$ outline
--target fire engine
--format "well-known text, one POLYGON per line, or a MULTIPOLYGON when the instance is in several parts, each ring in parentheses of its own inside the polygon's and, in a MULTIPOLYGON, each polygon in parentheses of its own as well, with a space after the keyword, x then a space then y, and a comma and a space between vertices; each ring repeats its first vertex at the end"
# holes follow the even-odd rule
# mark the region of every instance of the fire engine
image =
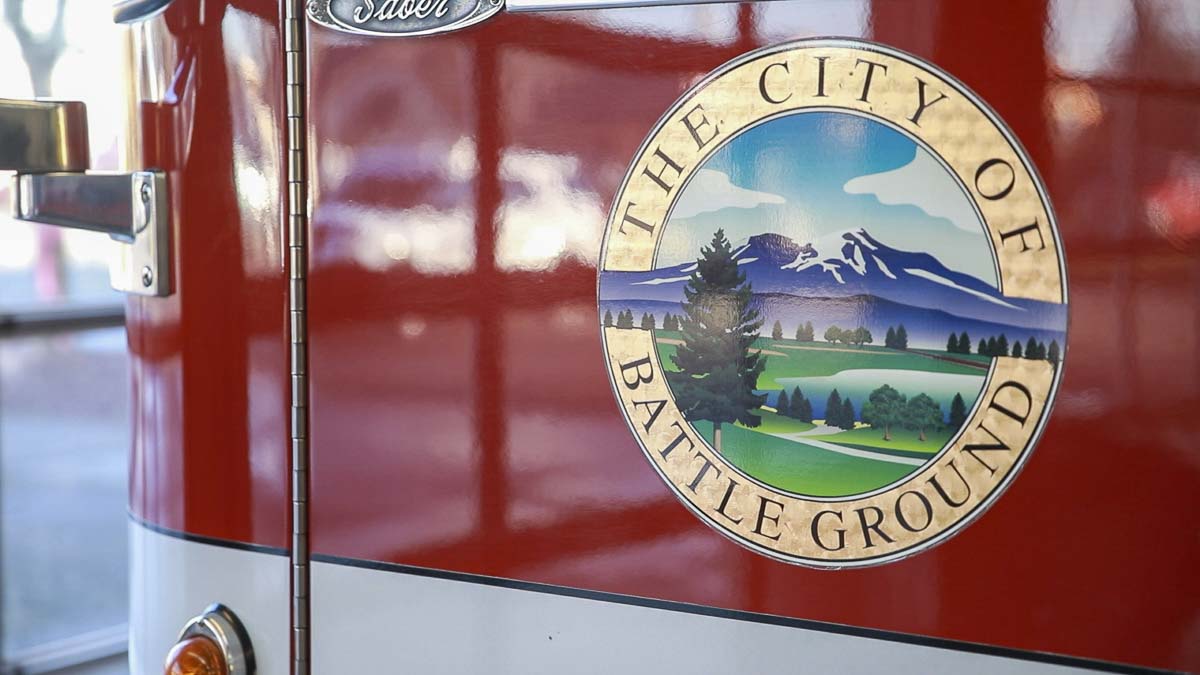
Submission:
POLYGON ((124 291, 132 365, 130 669, 135 673, 923 673, 1159 672, 1200 670, 1200 465, 1196 439, 1200 429, 1200 16, 1191 2, 785 0, 704 4, 639 0, 120 0, 129 126, 124 173, 89 172, 84 107, 76 102, 6 101, 0 110, 20 218, 108 232, 122 250, 111 280, 124 291))

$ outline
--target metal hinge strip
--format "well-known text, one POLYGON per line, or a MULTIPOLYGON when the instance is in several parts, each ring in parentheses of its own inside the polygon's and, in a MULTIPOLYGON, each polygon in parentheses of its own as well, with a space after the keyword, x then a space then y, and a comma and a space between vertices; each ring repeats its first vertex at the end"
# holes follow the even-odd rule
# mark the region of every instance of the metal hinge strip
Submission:
POLYGON ((304 0, 285 0, 283 21, 286 125, 284 131, 286 142, 286 224, 289 330, 289 358, 291 383, 290 416, 292 531, 290 552, 291 584, 292 671, 294 675, 308 675, 310 671, 308 484, 309 448, 308 424, 307 321, 307 194, 305 100, 306 70, 304 0))

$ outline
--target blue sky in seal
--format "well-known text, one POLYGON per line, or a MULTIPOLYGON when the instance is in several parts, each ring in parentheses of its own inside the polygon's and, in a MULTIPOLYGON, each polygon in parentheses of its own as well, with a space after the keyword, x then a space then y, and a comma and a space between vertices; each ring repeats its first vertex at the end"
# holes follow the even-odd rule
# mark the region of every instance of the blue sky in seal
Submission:
POLYGON ((772 231, 789 237, 803 245, 849 230, 865 229, 888 246, 905 250, 930 252, 950 267, 995 285, 995 270, 984 230, 968 199, 949 173, 907 135, 879 122, 848 113, 810 112, 775 118, 743 132, 712 154, 679 196, 662 238, 656 268, 694 260, 719 226, 735 244, 755 234, 772 231))

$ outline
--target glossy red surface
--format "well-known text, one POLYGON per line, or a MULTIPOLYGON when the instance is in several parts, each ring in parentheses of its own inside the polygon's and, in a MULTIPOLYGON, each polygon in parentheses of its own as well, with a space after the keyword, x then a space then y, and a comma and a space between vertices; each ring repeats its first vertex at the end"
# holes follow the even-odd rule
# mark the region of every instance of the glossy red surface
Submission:
MULTIPOLYGON (((314 553, 396 562, 1169 668, 1200 669, 1200 543, 1193 524, 1200 509, 1200 355, 1200 190, 1200 20, 1182 3, 930 2, 775 2, 502 16, 456 34, 414 40, 362 39, 310 26, 312 252, 309 279, 312 466, 311 540, 314 553), (732 544, 688 513, 646 462, 611 396, 603 366, 595 298, 595 263, 608 206, 631 157, 660 114, 692 83, 726 60, 757 45, 831 33, 867 37, 917 54, 956 75, 993 106, 1021 138, 1047 183, 1059 218, 1070 273, 1071 331, 1064 383, 1046 433, 1020 477, 991 510, 951 541, 911 559, 870 569, 829 573, 775 563, 732 544)), ((212 377, 246 384, 252 334, 274 355, 279 335, 235 323, 236 335, 222 334, 235 368, 212 377)), ((242 441, 279 407, 239 417, 244 398, 221 405, 233 421, 205 419, 242 441)), ((210 292, 200 303, 251 305, 253 298, 210 292)))
POLYGON ((164 14, 134 26, 133 92, 141 138, 134 143, 130 164, 167 170, 170 192, 175 293, 167 298, 129 298, 127 321, 134 376, 134 443, 130 473, 130 508, 133 515, 157 525, 203 535, 284 548, 288 540, 288 374, 281 204, 283 71, 277 3, 271 0, 249 0, 234 2, 174 2, 164 14))

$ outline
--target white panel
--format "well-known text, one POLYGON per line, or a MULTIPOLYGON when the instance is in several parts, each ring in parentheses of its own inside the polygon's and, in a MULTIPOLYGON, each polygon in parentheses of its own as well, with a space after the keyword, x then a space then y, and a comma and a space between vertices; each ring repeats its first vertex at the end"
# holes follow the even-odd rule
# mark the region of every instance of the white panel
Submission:
POLYGON ((256 655, 259 675, 288 675, 290 664, 289 561, 286 556, 197 543, 157 533, 131 521, 129 532, 131 585, 129 660, 133 675, 161 675, 164 659, 187 620, 200 613, 213 602, 221 602, 235 612, 246 628, 256 655))
POLYGON ((993 656, 652 608, 316 562, 312 564, 312 657, 315 674, 384 672, 458 675, 466 673, 512 674, 559 673, 609 675, 613 673, 647 673, 666 674, 799 672, 849 675, 963 673, 1064 675, 1092 671, 993 656))

